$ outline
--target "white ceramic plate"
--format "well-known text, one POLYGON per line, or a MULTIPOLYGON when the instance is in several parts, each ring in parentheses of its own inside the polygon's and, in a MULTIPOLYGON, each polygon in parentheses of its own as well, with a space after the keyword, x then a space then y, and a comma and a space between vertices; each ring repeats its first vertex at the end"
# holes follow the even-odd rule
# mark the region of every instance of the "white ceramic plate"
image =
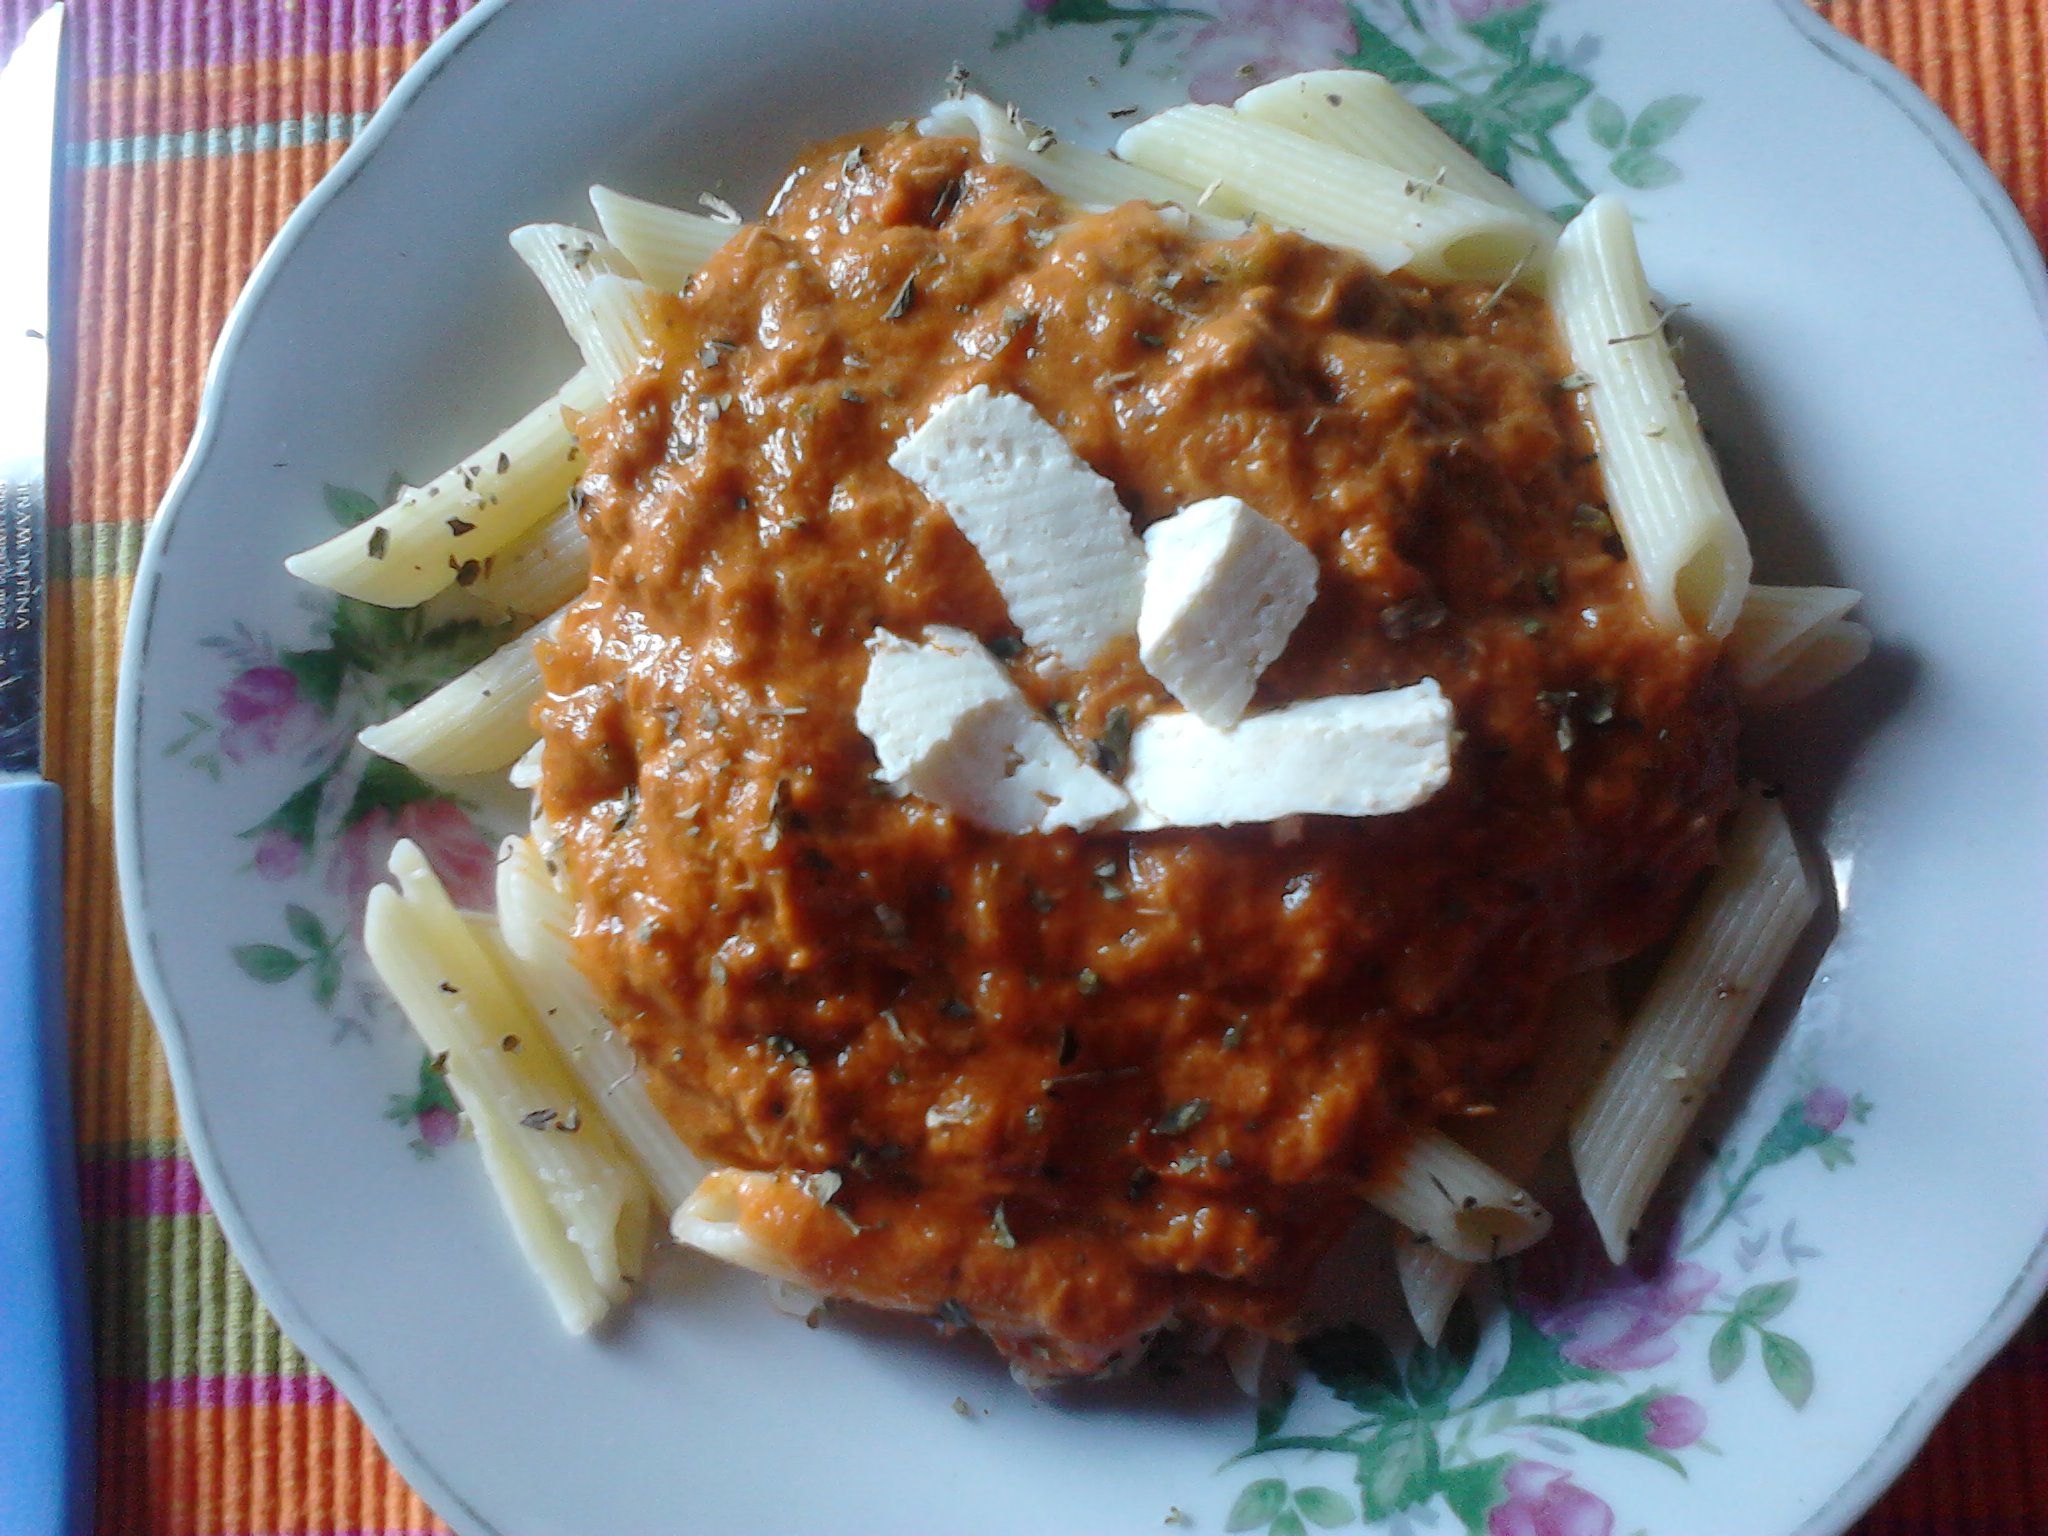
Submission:
POLYGON ((1565 0, 1512 13, 1490 0, 1201 0, 1194 16, 1139 0, 1059 0, 1049 9, 935 0, 676 6, 669 0, 530 0, 482 6, 438 45, 286 230, 242 301, 218 355, 194 449, 151 537, 135 596, 119 725, 118 838, 131 937, 208 1192, 265 1301, 359 1407, 410 1479, 463 1532, 1142 1532, 1180 1511, 1196 1530, 1430 1526, 1508 1536, 1839 1532, 1901 1466, 1938 1413, 2042 1291, 2048 1206, 2048 988, 2040 949, 2048 728, 2040 650, 2048 362, 2039 258, 1990 176, 1921 96, 1787 0, 1565 0), (802 142, 917 108, 955 59, 1066 132, 1106 137, 1108 114, 1355 52, 1457 110, 1547 203, 1631 185, 1652 274, 1688 311, 1688 363, 1770 578, 1844 580, 1864 589, 1882 651, 1860 676, 1770 735, 1801 826, 1826 849, 1844 916, 1803 955, 1804 1002, 1780 1000, 1738 1078, 1718 1160, 1696 1173, 1676 1252, 1634 1276, 1548 1259, 1494 1288, 1479 1344, 1398 1370, 1337 1348, 1277 1424, 1208 1379, 1026 1398, 980 1349, 906 1325, 844 1319, 810 1332, 769 1311, 752 1281, 670 1255, 636 1313, 596 1340, 564 1338, 500 1226, 475 1159, 355 957, 351 915, 395 835, 420 838, 460 888, 486 883, 494 809, 346 754, 351 728, 488 643, 473 631, 331 603, 287 581, 278 562, 401 475, 421 479, 528 404, 571 360, 503 239, 515 222, 577 214, 591 179, 681 200, 708 186, 746 204, 802 142))

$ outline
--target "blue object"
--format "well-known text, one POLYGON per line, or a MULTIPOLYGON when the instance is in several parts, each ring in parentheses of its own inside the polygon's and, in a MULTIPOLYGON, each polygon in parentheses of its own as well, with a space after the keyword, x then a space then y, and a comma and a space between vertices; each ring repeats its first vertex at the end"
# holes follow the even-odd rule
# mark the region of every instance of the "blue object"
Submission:
POLYGON ((0 1097, 0 1331, 0 1536, 84 1536, 90 1522, 91 1420, 83 1271, 61 978, 61 800, 55 785, 26 777, 0 783, 0 1097))

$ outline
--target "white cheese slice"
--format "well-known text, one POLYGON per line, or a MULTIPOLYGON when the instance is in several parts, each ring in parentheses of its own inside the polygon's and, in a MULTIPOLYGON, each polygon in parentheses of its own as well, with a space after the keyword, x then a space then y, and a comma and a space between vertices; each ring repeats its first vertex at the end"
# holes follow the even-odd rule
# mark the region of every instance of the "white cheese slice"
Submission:
POLYGON ((1195 503, 1146 530, 1143 540, 1147 558, 1138 633, 1141 660, 1186 708, 1213 726, 1230 726, 1241 718, 1262 672, 1280 655, 1315 596, 1318 564, 1305 546, 1236 497, 1224 496, 1195 503))
POLYGON ((1084 667, 1113 641, 1136 628, 1143 586, 1143 550, 1111 483, 1088 467, 1050 424, 1022 398, 977 386, 941 403, 918 429, 899 443, 889 463, 946 510, 981 555, 1024 638, 1072 667, 1084 667))
POLYGON ((1409 687, 1367 695, 1336 696, 1305 701, 1218 729, 1189 712, 1150 716, 1133 734, 1124 788, 1137 804, 1127 830, 1269 821, 1296 815, 1375 816, 1407 810, 1426 801, 1448 782, 1457 738, 1450 702, 1433 679, 1409 687))
POLYGON ((856 710, 856 723, 875 746, 883 778, 900 792, 929 800, 991 830, 1013 834, 1092 826, 1128 813, 1130 799, 1119 786, 1090 766, 1038 712, 976 638, 957 629, 933 627, 921 645, 881 630, 870 640, 871 662, 856 710))
POLYGON ((531 790, 537 788, 540 782, 544 743, 537 741, 511 766, 508 775, 510 784, 517 789, 531 790))

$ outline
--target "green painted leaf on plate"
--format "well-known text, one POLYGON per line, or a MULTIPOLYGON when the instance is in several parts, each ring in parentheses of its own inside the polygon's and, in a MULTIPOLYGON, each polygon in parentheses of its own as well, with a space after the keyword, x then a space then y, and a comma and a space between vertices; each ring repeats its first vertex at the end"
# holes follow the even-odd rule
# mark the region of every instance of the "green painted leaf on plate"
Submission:
POLYGON ((1487 1536, 1488 1516, 1504 1500, 1504 1476, 1515 1458, 1504 1455, 1444 1471, 1437 1487, 1454 1515, 1464 1523, 1469 1536, 1487 1536))
POLYGON ((1487 101, 1518 130, 1533 134, 1545 134, 1563 122, 1592 91, 1591 81, 1566 66, 1545 60, 1533 60, 1515 64, 1503 73, 1487 93, 1487 101))
POLYGON ((287 980, 298 972, 306 962, 302 957, 281 946, 265 943, 253 943, 234 947, 231 952, 236 965, 249 977, 259 982, 273 984, 287 980))
POLYGON ((1287 1484, 1279 1478, 1266 1478, 1248 1485, 1239 1495, 1226 1518, 1224 1528, 1226 1532, 1240 1532, 1258 1529, 1269 1525, 1285 1506, 1288 1494, 1287 1484))
POLYGON ((1657 1461, 1684 1477, 1686 1471, 1678 1458, 1650 1441, 1651 1426, 1648 1414, 1649 1405, 1664 1394, 1651 1390, 1609 1409, 1576 1420, 1546 1415, 1541 1422, 1573 1432, 1594 1443, 1632 1452, 1657 1461))
POLYGON ((1741 1318, 1731 1317, 1718 1328, 1709 1343, 1708 1360, 1711 1375, 1717 1383, 1727 1381, 1743 1364, 1747 1351, 1747 1338, 1741 1318))
POLYGON ((1378 73, 1394 84, 1434 83, 1438 78, 1417 60, 1415 56, 1367 18, 1360 6, 1354 3, 1350 8, 1356 41, 1354 52, 1342 61, 1352 66, 1378 73))
POLYGON ((1679 132, 1701 104, 1701 98, 1694 95, 1672 95, 1655 100, 1640 112, 1628 132, 1628 141, 1633 148, 1654 148, 1666 142, 1679 132))
POLYGON ((1803 1347, 1785 1335, 1766 1330, 1760 1332, 1760 1352, 1768 1377, 1780 1393, 1795 1409, 1803 1409, 1811 1397, 1815 1383, 1814 1370, 1810 1355, 1803 1347))
POLYGON ((1735 1314, 1751 1323, 1763 1323, 1775 1318, 1788 1307, 1796 1295, 1799 1281, 1795 1278, 1752 1286, 1738 1296, 1734 1305, 1735 1314))
POLYGON ((1575 1382, 1605 1381, 1613 1379, 1609 1373, 1576 1365, 1565 1358, 1557 1342, 1544 1333, 1520 1311, 1510 1307, 1508 1314, 1510 1332, 1508 1356, 1501 1370, 1477 1402, 1511 1399, 1575 1382))
POLYGON ((290 673, 307 700, 324 715, 331 715, 335 709, 347 669, 342 654, 331 648, 279 652, 277 663, 290 673))
POLYGON ((341 981, 341 969, 339 961, 332 952, 321 952, 311 960, 314 1002, 324 1009, 332 1004, 339 992, 341 981))
POLYGON ((352 826, 374 812, 381 810, 395 813, 412 804, 439 799, 441 793, 417 774, 392 760, 373 756, 366 764, 355 795, 342 818, 344 828, 352 826))
POLYGON ((1542 0, 1496 13, 1469 24, 1467 31, 1495 54, 1514 62, 1526 61, 1530 58, 1535 36, 1542 19, 1545 6, 1542 0))
POLYGON ((1682 179, 1682 173, 1676 164, 1653 151, 1642 149, 1629 149, 1614 157, 1610 167, 1617 180, 1636 190, 1649 191, 1667 187, 1682 179))
POLYGON ((1628 123, 1625 115, 1615 103, 1605 97, 1594 96, 1589 103, 1586 122, 1589 133, 1596 143, 1610 151, 1619 149, 1628 130, 1628 123))
POLYGON ((306 907, 293 903, 285 908, 286 929, 301 943, 312 949, 322 949, 328 946, 328 936, 320 919, 306 907))
POLYGON ((1311 1486, 1296 1491, 1295 1504, 1302 1516, 1312 1524, 1325 1528, 1338 1528, 1356 1520, 1356 1513, 1349 1501, 1334 1490, 1320 1486, 1311 1486))
POLYGON ((1427 1421, 1410 1418, 1387 1423, 1359 1454, 1357 1476, 1363 1512, 1367 1520, 1380 1520, 1431 1497, 1438 1480, 1438 1450, 1433 1426, 1427 1421))
POLYGON ((337 522, 344 527, 352 527, 375 515, 380 509, 376 501, 364 492, 328 483, 324 488, 324 498, 327 509, 337 522))

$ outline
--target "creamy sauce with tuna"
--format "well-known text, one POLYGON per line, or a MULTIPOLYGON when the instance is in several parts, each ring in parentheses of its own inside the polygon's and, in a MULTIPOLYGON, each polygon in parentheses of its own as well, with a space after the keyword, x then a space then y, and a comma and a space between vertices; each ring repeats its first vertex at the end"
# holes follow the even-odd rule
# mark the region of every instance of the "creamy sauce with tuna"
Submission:
POLYGON ((543 803, 580 896, 579 958, 645 1065, 655 1099, 692 1144, 725 1163, 793 1174, 747 1207, 745 1227, 823 1290, 984 1326, 1009 1352, 1048 1374, 1093 1371, 1168 1317, 1285 1333, 1314 1259, 1345 1230, 1382 1163, 1412 1130, 1504 1094, 1537 1045, 1552 984, 1659 938, 1711 849, 1733 785, 1733 706, 1711 641, 1661 632, 1645 617, 1605 510, 1598 466, 1548 311, 1526 293, 1380 277, 1355 258, 1273 231, 1204 243, 1142 205, 1073 219, 1028 176, 978 163, 964 143, 890 134, 820 149, 668 309, 664 354, 584 429, 593 578, 545 659, 543 803), (1130 724, 1172 703, 1125 644, 1075 675, 1022 648, 985 569, 947 515, 886 466, 889 450, 937 401, 980 382, 1027 398, 1118 491, 1139 527, 1203 496, 1238 494, 1317 555, 1320 594, 1253 706, 1439 679, 1465 732, 1448 789, 1399 817, 1224 830, 999 837, 883 789, 854 717, 871 632, 955 624, 985 639, 1078 747, 1114 771, 1130 724))

